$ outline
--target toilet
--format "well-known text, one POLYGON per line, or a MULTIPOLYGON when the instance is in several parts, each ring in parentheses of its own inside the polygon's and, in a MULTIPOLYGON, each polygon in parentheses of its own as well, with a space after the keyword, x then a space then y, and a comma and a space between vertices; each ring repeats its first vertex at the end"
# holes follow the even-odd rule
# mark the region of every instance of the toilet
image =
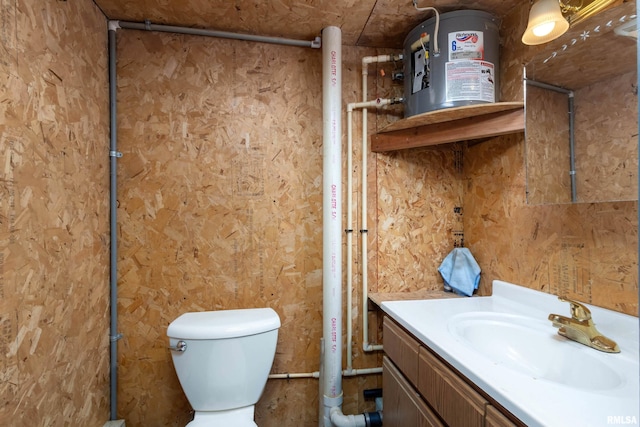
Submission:
POLYGON ((183 390, 195 413, 194 419, 186 426, 191 427, 257 427, 254 421, 254 408, 264 389, 274 359, 280 318, 272 308, 258 308, 184 313, 172 322, 167 330, 174 367, 183 390))

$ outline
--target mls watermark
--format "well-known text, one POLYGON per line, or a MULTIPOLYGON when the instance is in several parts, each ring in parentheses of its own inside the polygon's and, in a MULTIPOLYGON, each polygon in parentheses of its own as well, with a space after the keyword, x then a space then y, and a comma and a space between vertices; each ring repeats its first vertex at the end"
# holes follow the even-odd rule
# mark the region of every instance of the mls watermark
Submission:
POLYGON ((607 417, 607 425, 638 425, 639 421, 638 416, 632 415, 611 415, 607 417))

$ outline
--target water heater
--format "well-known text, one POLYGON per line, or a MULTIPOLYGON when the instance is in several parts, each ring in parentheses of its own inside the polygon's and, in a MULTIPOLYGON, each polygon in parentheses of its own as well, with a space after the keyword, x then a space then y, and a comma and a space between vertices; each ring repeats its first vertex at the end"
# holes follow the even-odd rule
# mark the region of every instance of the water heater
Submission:
POLYGON ((499 95, 499 20, 489 13, 473 10, 460 10, 439 15, 439 26, 436 25, 436 17, 431 18, 416 27, 409 33, 404 42, 404 83, 405 117, 440 109, 484 103, 497 102, 499 95), (436 48, 436 26, 437 32, 438 52, 436 48))

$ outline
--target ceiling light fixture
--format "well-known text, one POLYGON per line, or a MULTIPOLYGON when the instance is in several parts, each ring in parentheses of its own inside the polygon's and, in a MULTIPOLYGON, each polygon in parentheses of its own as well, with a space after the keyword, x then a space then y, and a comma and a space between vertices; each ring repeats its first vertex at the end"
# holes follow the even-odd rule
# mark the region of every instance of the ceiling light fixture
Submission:
POLYGON ((536 45, 546 43, 559 37, 567 31, 569 27, 569 23, 563 16, 561 10, 559 0, 536 0, 530 11, 528 25, 522 38, 522 42, 527 45, 536 45))

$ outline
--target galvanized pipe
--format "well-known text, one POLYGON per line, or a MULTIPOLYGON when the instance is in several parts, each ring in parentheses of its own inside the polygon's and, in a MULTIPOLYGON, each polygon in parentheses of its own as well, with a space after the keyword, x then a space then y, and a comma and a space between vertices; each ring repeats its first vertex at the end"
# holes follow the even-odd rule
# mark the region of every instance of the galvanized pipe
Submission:
POLYGON ((575 163, 575 118, 574 95, 574 91, 558 86, 525 78, 524 80, 526 85, 532 86, 561 93, 566 94, 568 98, 568 110, 569 132, 570 168, 569 172, 571 187, 571 201, 575 203, 577 200, 577 189, 575 163))
POLYGON ((123 21, 118 21, 120 27, 124 29, 130 29, 152 31, 173 33, 213 37, 266 43, 302 47, 321 48, 321 41, 320 37, 316 37, 313 41, 300 40, 285 38, 264 36, 236 33, 223 31, 184 27, 176 26, 153 24, 148 21, 143 23, 123 21))
POLYGON ((571 199, 573 203, 577 202, 576 172, 575 165, 575 117, 574 98, 574 94, 572 90, 568 95, 568 109, 569 121, 570 155, 570 171, 569 171, 571 183, 571 199))
POLYGON ((117 330, 117 159, 123 155, 117 151, 117 111, 116 107, 117 93, 117 78, 116 67, 117 63, 116 40, 116 33, 118 29, 130 29, 163 32, 213 37, 301 47, 321 48, 321 37, 316 37, 313 41, 309 41, 234 33, 222 31, 163 25, 152 24, 148 21, 141 23, 113 20, 109 20, 108 25, 108 54, 109 84, 110 120, 110 272, 110 420, 117 420, 117 341, 123 337, 117 330))
POLYGON ((117 151, 116 90, 116 29, 110 25, 108 33, 109 67, 109 91, 110 113, 110 236, 110 420, 117 420, 117 342, 121 337, 117 330, 117 158, 121 155, 117 151))

